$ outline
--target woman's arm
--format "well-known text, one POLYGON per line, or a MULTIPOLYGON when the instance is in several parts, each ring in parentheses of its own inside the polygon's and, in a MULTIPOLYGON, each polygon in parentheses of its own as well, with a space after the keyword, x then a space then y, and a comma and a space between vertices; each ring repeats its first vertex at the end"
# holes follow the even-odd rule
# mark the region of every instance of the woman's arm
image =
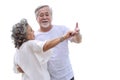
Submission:
POLYGON ((79 34, 81 33, 78 33, 72 37, 71 41, 76 43, 80 43, 82 40, 82 35, 79 34))
POLYGON ((43 51, 47 51, 48 49, 52 48, 61 42, 71 37, 71 35, 72 31, 69 31, 69 32, 64 35, 65 36, 60 37, 47 41, 43 47, 43 51))

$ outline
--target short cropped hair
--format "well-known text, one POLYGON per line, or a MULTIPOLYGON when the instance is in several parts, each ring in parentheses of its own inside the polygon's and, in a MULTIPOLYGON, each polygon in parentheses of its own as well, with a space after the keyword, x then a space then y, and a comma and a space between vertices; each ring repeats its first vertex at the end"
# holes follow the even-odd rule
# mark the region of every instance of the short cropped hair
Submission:
POLYGON ((35 15, 37 19, 39 12, 38 11, 43 8, 45 7, 49 7, 51 15, 52 15, 52 7, 51 9, 49 5, 41 5, 43 6, 39 6, 35 9, 34 13, 35 11, 35 15))
POLYGON ((22 44, 27 41, 28 41, 26 36, 27 32, 27 28, 29 24, 28 23, 26 19, 20 19, 22 20, 18 23, 14 25, 13 24, 11 37, 14 42, 15 48, 18 48, 19 49, 22 44))

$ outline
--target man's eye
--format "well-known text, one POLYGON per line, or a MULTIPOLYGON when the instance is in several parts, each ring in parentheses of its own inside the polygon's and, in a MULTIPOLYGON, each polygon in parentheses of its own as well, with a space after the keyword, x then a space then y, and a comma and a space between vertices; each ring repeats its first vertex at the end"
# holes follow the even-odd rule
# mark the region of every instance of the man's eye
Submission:
POLYGON ((45 15, 43 14, 38 15, 41 17, 42 17, 45 15))
POLYGON ((46 16, 49 16, 49 14, 46 14, 46 16))
POLYGON ((49 16, 49 13, 44 14, 47 16, 49 16))

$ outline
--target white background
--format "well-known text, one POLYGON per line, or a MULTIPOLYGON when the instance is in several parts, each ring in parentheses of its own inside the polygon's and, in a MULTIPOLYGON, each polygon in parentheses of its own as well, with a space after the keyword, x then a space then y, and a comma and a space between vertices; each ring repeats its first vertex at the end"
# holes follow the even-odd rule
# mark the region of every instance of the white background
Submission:
POLYGON ((120 80, 120 4, 119 0, 42 0, 1 0, 0 3, 0 80, 21 80, 21 75, 19 74, 15 74, 13 71, 13 66, 14 46, 11 39, 10 34, 11 36, 11 31, 13 24, 17 23, 21 18, 26 18, 34 30, 38 29, 39 27, 35 19, 34 10, 36 7, 42 4, 48 4, 52 7, 53 11, 53 24, 56 24, 65 25, 73 30, 77 21, 79 23, 80 31, 83 37, 82 43, 81 44, 77 44, 71 43, 69 45, 71 62, 72 64, 76 80, 120 80))

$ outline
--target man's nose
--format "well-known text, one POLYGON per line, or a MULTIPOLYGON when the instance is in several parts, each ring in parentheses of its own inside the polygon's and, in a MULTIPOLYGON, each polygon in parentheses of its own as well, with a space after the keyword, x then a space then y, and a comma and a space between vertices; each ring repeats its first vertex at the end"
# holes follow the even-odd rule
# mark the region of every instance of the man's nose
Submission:
POLYGON ((43 18, 46 19, 47 17, 48 16, 44 15, 43 18))

